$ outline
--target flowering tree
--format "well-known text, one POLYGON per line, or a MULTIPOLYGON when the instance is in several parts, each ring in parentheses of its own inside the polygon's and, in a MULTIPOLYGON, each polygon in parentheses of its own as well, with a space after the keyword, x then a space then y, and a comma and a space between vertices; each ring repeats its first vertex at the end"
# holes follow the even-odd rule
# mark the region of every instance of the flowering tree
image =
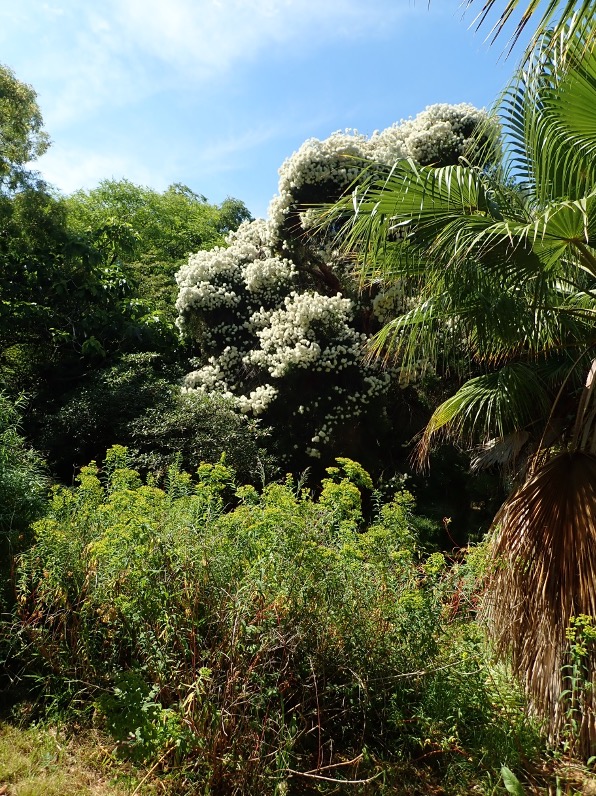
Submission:
POLYGON ((371 442, 385 420, 383 404, 396 380, 397 370, 383 370, 363 357, 363 345, 398 303, 408 300, 398 288, 384 294, 380 288, 361 296, 351 274, 350 263, 339 256, 330 233, 318 233, 313 226, 313 204, 336 200, 364 169, 388 170, 398 159, 408 158, 419 164, 448 165, 472 151, 470 145, 487 115, 469 105, 434 105, 415 117, 367 137, 354 131, 338 132, 323 141, 309 139, 280 168, 279 194, 271 201, 268 220, 249 221, 227 236, 227 246, 193 254, 178 273, 178 323, 181 331, 198 345, 194 369, 186 378, 185 389, 222 393, 235 401, 240 412, 264 417, 271 426, 283 428, 284 442, 294 451, 318 458, 322 452, 351 452, 371 442))

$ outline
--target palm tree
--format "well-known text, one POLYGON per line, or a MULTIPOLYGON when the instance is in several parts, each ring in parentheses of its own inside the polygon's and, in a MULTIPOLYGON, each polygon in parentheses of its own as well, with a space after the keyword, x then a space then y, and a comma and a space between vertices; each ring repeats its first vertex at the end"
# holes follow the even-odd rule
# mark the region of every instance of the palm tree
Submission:
MULTIPOLYGON (((525 461, 520 484, 495 519, 494 568, 485 608, 499 650, 510 657, 514 668, 525 684, 535 710, 548 719, 552 740, 562 738, 570 713, 579 719, 579 750, 587 754, 596 747, 596 724, 588 690, 581 701, 568 699, 569 627, 581 615, 596 616, 596 191, 596 51, 585 47, 592 28, 568 26, 559 42, 544 41, 501 100, 502 135, 493 142, 484 166, 420 167, 403 160, 386 173, 372 172, 350 195, 325 211, 325 223, 335 229, 353 257, 363 286, 400 285, 410 300, 410 309, 386 325, 376 337, 374 355, 399 359, 405 372, 425 361, 440 372, 457 372, 464 384, 435 410, 422 436, 418 454, 423 461, 435 440, 450 437, 475 447, 479 462, 525 461)), ((581 678, 594 683, 596 676, 596 654, 581 659, 581 678)))

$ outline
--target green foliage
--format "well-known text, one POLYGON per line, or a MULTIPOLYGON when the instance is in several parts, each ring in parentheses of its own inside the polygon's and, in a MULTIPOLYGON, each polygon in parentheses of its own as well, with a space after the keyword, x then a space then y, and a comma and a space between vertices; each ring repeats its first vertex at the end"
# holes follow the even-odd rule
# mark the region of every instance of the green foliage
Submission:
POLYGON ((138 672, 126 672, 119 679, 111 692, 101 694, 95 704, 98 714, 104 717, 107 729, 119 745, 118 752, 140 763, 159 753, 165 748, 175 748, 177 752, 184 751, 184 745, 188 731, 179 713, 169 709, 165 709, 157 699, 159 690, 157 685, 149 686, 138 672))
POLYGON ((10 680, 12 674, 4 665, 11 643, 11 636, 6 631, 4 614, 14 605, 13 575, 16 555, 31 543, 32 537, 30 525, 43 514, 47 506, 48 483, 43 464, 39 456, 27 446, 20 432, 20 413, 23 408, 23 402, 12 403, 4 394, 0 393, 0 678, 0 696, 10 680))
POLYGON ((444 561, 435 557, 422 564, 410 523, 413 499, 404 491, 379 509, 376 523, 360 533, 361 493, 350 477, 368 487, 369 475, 353 461, 338 462, 317 501, 290 479, 258 490, 246 486, 236 489, 237 506, 227 507, 234 474, 223 461, 201 465, 195 479, 173 467, 162 490, 130 468, 125 447, 110 450, 103 468, 84 467, 76 489, 56 488, 48 515, 35 525, 36 543, 21 559, 18 576, 19 604, 18 628, 27 665, 60 692, 78 683, 78 699, 93 703, 125 754, 152 761, 177 759, 185 772, 186 784, 215 793, 297 792, 310 779, 296 772, 326 771, 339 780, 383 775, 385 783, 398 782, 402 761, 431 753, 442 773, 467 778, 460 756, 478 755, 490 766, 518 759, 517 742, 531 754, 531 733, 505 709, 497 689, 487 689, 481 635, 448 611, 452 590, 444 561))
MULTIPOLYGON (((28 182, 18 191, 0 191, 0 384, 14 396, 22 391, 32 395, 26 430, 37 446, 46 450, 60 477, 70 480, 73 469, 90 458, 101 457, 114 441, 131 442, 127 423, 152 406, 174 407, 170 387, 153 373, 163 365, 151 364, 145 385, 137 362, 127 356, 155 350, 171 363, 178 357, 179 342, 174 323, 174 273, 181 258, 190 250, 220 242, 223 235, 249 215, 243 204, 230 198, 216 208, 183 186, 173 186, 162 194, 124 182, 107 182, 88 194, 81 192, 67 199, 55 196, 42 184, 28 182)), ((172 384, 179 374, 171 372, 167 376, 172 384)))
MULTIPOLYGON (((152 407, 163 409, 172 427, 178 407, 172 391, 179 376, 173 364, 179 355, 179 340, 174 324, 174 273, 187 249, 210 245, 223 240, 222 235, 249 214, 243 204, 230 198, 217 208, 182 186, 174 186, 162 194, 124 182, 103 183, 96 191, 64 199, 51 194, 43 185, 28 186, 15 193, 0 194, 0 384, 13 395, 25 392, 32 395, 26 429, 38 448, 45 450, 58 476, 70 482, 73 470, 91 458, 102 458, 110 444, 121 441, 134 445, 128 424, 152 407)), ((150 466, 167 466, 175 452, 171 445, 163 455, 157 445, 150 466)), ((188 466, 212 455, 205 449, 188 466)), ((233 450, 233 431, 222 439, 233 450)), ((206 448, 205 437, 193 450, 206 448)), ((230 421, 230 428, 239 430, 241 423, 230 421)), ((141 442, 142 454, 149 457, 149 450, 141 442)), ((256 449, 249 445, 248 460, 256 449)))
POLYGON ((338 467, 330 467, 325 470, 331 478, 323 480, 323 486, 327 485, 331 482, 340 482, 345 479, 354 484, 360 488, 371 490, 373 489, 373 483, 370 476, 359 463, 345 457, 337 457, 338 467))
POLYGON ((49 145, 49 138, 43 130, 43 119, 36 100, 36 94, 32 87, 18 80, 8 67, 0 64, 0 186, 13 189, 28 181, 30 175, 24 168, 26 164, 43 154, 49 145))
POLYGON ((40 457, 26 446, 25 442, 19 431, 20 413, 24 405, 22 401, 14 405, 7 397, 0 393, 0 573, 5 577, 11 556, 24 546, 27 532, 31 523, 40 516, 45 508, 47 483, 40 457))
POLYGON ((69 226, 77 235, 94 237, 100 247, 109 244, 112 248, 112 256, 127 263, 135 278, 139 298, 162 313, 172 324, 175 317, 176 286, 174 276, 181 262, 192 252, 222 244, 226 233, 237 228, 243 221, 251 218, 249 211, 241 201, 229 197, 219 205, 209 204, 204 196, 195 193, 185 185, 175 184, 160 192, 122 180, 103 180, 97 187, 88 191, 80 189, 65 199, 69 226))
POLYGON ((524 796, 525 790, 517 778, 507 766, 502 766, 501 771, 503 782, 508 793, 513 794, 513 796, 524 796))
POLYGON ((229 198, 220 205, 210 205, 204 196, 195 193, 183 184, 170 185, 163 193, 123 180, 103 180, 98 187, 88 191, 78 190, 66 199, 70 226, 81 234, 88 230, 96 230, 115 220, 130 226, 136 235, 132 251, 127 249, 123 252, 130 259, 149 257, 161 262, 178 262, 191 252, 223 243, 223 235, 230 230, 237 228, 242 221, 250 218, 250 214, 244 205, 237 200, 229 198))
POLYGON ((182 395, 176 379, 180 372, 157 353, 125 354, 115 363, 106 367, 93 369, 78 380, 72 389, 45 402, 43 407, 36 407, 29 420, 29 427, 55 474, 68 484, 72 479, 72 473, 86 461, 103 458, 108 448, 117 442, 128 446, 133 463, 143 471, 165 474, 176 460, 182 468, 190 471, 201 461, 216 462, 225 451, 229 462, 243 480, 258 480, 262 466, 269 475, 276 470, 274 459, 263 450, 268 438, 257 422, 241 415, 223 396, 182 395))
POLYGON ((586 735, 589 739, 589 731, 585 726, 587 722, 593 721, 594 709, 594 685, 591 672, 596 651, 596 630, 595 617, 583 614, 571 617, 566 633, 568 648, 568 662, 563 668, 563 677, 566 687, 561 696, 561 700, 565 707, 566 717, 565 725, 562 735, 566 750, 579 757, 582 748, 586 748, 586 735))
MULTIPOLYGON (((30 423, 39 447, 47 452, 47 458, 54 471, 68 483, 72 478, 73 468, 77 468, 90 460, 103 458, 108 448, 117 442, 133 446, 132 424, 149 412, 166 411, 176 403, 176 369, 166 364, 163 357, 156 353, 125 354, 115 363, 103 368, 96 367, 84 374, 65 392, 46 399, 43 407, 36 408, 30 423)), ((155 444, 155 457, 159 455, 159 446, 155 444)), ((197 457, 192 464, 201 460, 197 457)))
POLYGON ((325 470, 330 477, 322 480, 322 490, 319 500, 320 505, 328 509, 332 512, 339 529, 344 529, 349 532, 357 528, 362 520, 360 488, 371 489, 373 485, 369 474, 357 463, 345 457, 336 458, 339 467, 330 467, 325 470))
POLYGON ((227 461, 242 480, 257 482, 276 473, 278 469, 275 457, 267 452, 267 430, 261 428, 259 422, 242 415, 225 397, 217 395, 180 394, 177 384, 165 399, 138 416, 128 426, 129 435, 120 438, 124 441, 129 440, 136 466, 145 471, 164 472, 176 461, 184 469, 190 470, 200 461, 216 462, 225 452, 227 461))
POLYGON ((30 188, 11 196, 0 196, 0 377, 7 386, 14 387, 15 382, 29 391, 48 380, 56 382, 75 377, 91 363, 96 364, 120 352, 172 347, 175 340, 172 326, 138 298, 134 281, 120 261, 95 248, 93 239, 77 237, 68 229, 64 204, 43 190, 30 188))

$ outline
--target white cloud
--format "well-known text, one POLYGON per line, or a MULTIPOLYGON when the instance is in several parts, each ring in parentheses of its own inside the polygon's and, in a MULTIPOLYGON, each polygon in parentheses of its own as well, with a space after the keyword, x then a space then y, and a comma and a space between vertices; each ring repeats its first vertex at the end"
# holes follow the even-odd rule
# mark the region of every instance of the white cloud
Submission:
POLYGON ((331 107, 311 106, 303 94, 294 98, 291 85, 275 110, 259 96, 260 86, 246 87, 248 106, 238 115, 234 105, 241 106, 242 71, 258 60, 264 70, 280 69, 280 59, 312 55, 312 64, 324 62, 325 47, 341 40, 370 42, 396 34, 405 15, 426 13, 425 0, 262 0, 96 0, 89 4, 74 0, 23 0, 0 8, 0 43, 4 57, 18 75, 36 88, 47 128, 55 141, 50 151, 36 164, 46 179, 65 192, 95 185, 100 179, 125 176, 137 183, 166 187, 173 174, 197 173, 214 175, 245 169, 253 154, 300 130, 308 137, 321 113, 330 114, 330 132, 335 126, 331 107), (209 118, 213 94, 218 102, 217 126, 209 118), (259 107, 251 114, 250 97, 253 90, 259 107), (169 125, 161 125, 160 113, 169 114, 169 125), (138 109, 139 122, 130 123, 138 109), (176 123, 184 135, 177 136, 176 123))
POLYGON ((0 9, 0 44, 8 54, 13 42, 20 41, 20 47, 9 60, 19 75, 24 75, 38 90, 48 128, 55 133, 79 119, 88 118, 105 106, 120 107, 165 90, 174 91, 182 86, 197 90, 202 84, 227 79, 232 71, 259 57, 266 60, 268 51, 303 53, 340 37, 384 36, 406 14, 418 13, 424 4, 401 3, 401 9, 397 10, 395 0, 373 0, 367 4, 359 0, 98 0, 90 6, 75 0, 38 4, 38 0, 20 0, 18 14, 0 9))
POLYGON ((164 62, 177 67, 191 68, 199 75, 207 76, 219 70, 231 68, 234 64, 253 57, 272 46, 292 45, 304 50, 315 44, 341 36, 358 37, 375 32, 382 34, 406 14, 413 13, 413 8, 398 8, 387 0, 365 3, 360 0, 224 0, 171 0, 167 4, 160 0, 113 0, 113 17, 122 33, 127 37, 133 36, 136 46, 164 62))
POLYGON ((50 15, 57 16, 62 16, 64 13, 64 9, 60 7, 52 5, 48 3, 42 3, 42 10, 46 13, 50 15))
POLYGON ((202 171, 217 172, 238 168, 238 158, 248 151, 262 146, 275 138, 284 131, 282 127, 271 126, 260 126, 242 132, 236 135, 232 134, 225 137, 219 137, 211 142, 207 141, 197 153, 198 157, 194 164, 195 168, 200 167, 202 171))
POLYGON ((286 104, 281 114, 275 119, 263 119, 259 122, 240 132, 205 140, 196 156, 194 166, 204 172, 221 172, 238 168, 239 163, 249 151, 260 149, 269 143, 281 139, 287 138, 291 133, 293 137, 307 136, 313 127, 332 124, 327 114, 311 115, 306 119, 300 113, 300 108, 286 104))
POLYGON ((92 152, 82 148, 74 148, 54 146, 32 166, 42 174, 43 178, 64 193, 70 193, 80 188, 93 188, 103 179, 120 179, 125 178, 137 184, 146 185, 157 183, 155 171, 142 166, 135 159, 116 154, 92 152))

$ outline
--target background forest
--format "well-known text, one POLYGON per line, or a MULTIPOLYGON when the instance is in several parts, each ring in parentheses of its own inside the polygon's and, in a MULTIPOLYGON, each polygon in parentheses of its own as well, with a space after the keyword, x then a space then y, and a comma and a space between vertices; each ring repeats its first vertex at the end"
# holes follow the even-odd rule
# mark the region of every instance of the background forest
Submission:
POLYGON ((62 196, 31 169, 48 144, 34 89, 0 66, 0 661, 0 793, 362 794, 593 793, 595 756, 596 576, 595 138, 596 66, 593 12, 584 4, 551 3, 512 83, 491 114, 467 104, 435 105, 368 137, 352 131, 308 140, 283 163, 266 219, 254 219, 242 201, 230 197, 217 206, 180 183, 160 192, 121 179, 62 196))

